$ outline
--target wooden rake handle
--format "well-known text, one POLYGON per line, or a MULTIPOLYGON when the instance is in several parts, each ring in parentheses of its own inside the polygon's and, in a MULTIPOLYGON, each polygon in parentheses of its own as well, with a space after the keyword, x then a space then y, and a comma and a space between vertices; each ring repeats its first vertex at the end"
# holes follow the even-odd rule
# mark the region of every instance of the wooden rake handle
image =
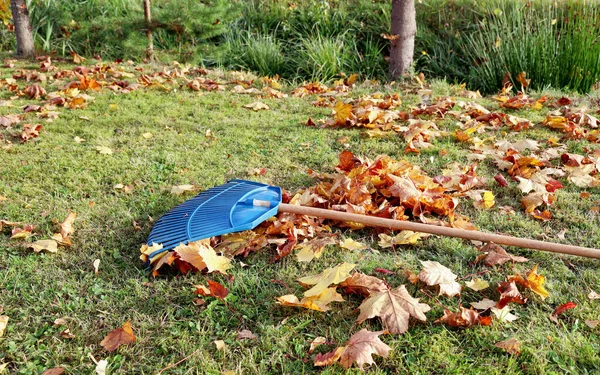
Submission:
POLYGON ((591 248, 553 243, 502 235, 432 225, 398 220, 388 219, 364 215, 310 207, 286 204, 283 203, 278 206, 278 212, 285 212, 302 215, 325 218, 339 221, 354 222, 364 224, 370 226, 379 227, 396 230, 407 230, 445 236, 455 237, 486 242, 492 242, 499 244, 540 250, 557 253, 575 255, 585 257, 600 259, 600 250, 591 248))

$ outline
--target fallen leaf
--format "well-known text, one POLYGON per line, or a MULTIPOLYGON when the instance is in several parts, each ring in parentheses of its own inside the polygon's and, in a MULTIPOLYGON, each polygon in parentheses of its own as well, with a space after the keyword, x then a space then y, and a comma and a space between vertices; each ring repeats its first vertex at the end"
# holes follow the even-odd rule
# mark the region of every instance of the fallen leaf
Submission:
POLYGON ((62 331, 61 330, 60 336, 63 338, 68 339, 72 339, 76 337, 74 334, 72 334, 68 328, 67 328, 62 331))
POLYGON ((587 296, 590 300, 600 299, 600 294, 599 294, 592 290, 590 290, 590 292, 587 296))
POLYGON ((83 138, 78 137, 80 136, 76 136, 72 139, 77 143, 83 143, 87 141, 83 138))
POLYGON ((478 312, 472 309, 467 309, 461 306, 460 307, 460 311, 456 313, 444 308, 444 314, 442 317, 435 321, 435 323, 443 323, 451 327, 463 328, 467 328, 476 325, 484 325, 486 326, 491 324, 491 317, 484 317, 480 316, 478 312))
POLYGON ((5 370, 9 363, 4 363, 0 364, 0 374, 3 374, 5 370))
POLYGON ((25 224, 23 228, 16 227, 12 229, 10 239, 24 239, 32 235, 32 231, 36 228, 32 225, 25 224))
POLYGON ((519 284, 531 290, 537 294, 543 299, 549 296, 548 291, 544 288, 543 284, 545 283, 545 276, 537 274, 537 268, 538 266, 537 263, 527 275, 526 280, 520 275, 512 276, 508 281, 514 281, 519 284))
POLYGON ((497 303, 497 308, 502 308, 509 303, 513 302, 519 304, 524 304, 527 302, 527 298, 523 297, 519 291, 514 281, 506 281, 498 284, 498 290, 500 294, 500 299, 497 303))
POLYGON ((476 291, 480 291, 485 289, 489 287, 489 283, 486 281, 482 279, 478 278, 475 278, 470 281, 467 281, 465 284, 470 288, 476 291))
POLYGON ((224 286, 217 282, 211 281, 213 280, 208 280, 209 287, 208 288, 202 285, 196 285, 197 291, 196 289, 195 293, 203 296, 211 296, 223 300, 228 294, 228 290, 224 286))
POLYGON ((411 244, 416 244, 419 239, 425 237, 429 236, 429 234, 419 232, 415 232, 406 230, 400 232, 394 236, 390 236, 383 233, 379 234, 379 241, 378 243, 381 248, 390 248, 396 245, 411 244))
POLYGON ((503 349, 507 352, 512 355, 517 355, 521 354, 520 342, 517 341, 516 338, 511 338, 506 340, 498 342, 493 346, 503 349))
POLYGON ((365 299, 359 307, 360 314, 356 321, 360 323, 367 319, 375 317, 380 317, 384 326, 389 332, 403 334, 408 328, 409 317, 412 317, 422 321, 426 321, 425 312, 430 311, 430 306, 423 303, 419 303, 419 298, 414 298, 409 294, 404 285, 402 285, 395 289, 387 289, 383 291, 372 292, 367 299, 365 299))
POLYGON ((336 292, 336 287, 331 287, 326 289, 318 295, 303 298, 301 301, 293 294, 277 297, 278 303, 283 306, 291 306, 302 307, 322 312, 329 311, 331 308, 327 305, 332 302, 344 302, 344 300, 340 294, 336 292))
POLYGON ((373 332, 364 329, 352 335, 344 347, 339 347, 332 352, 323 354, 317 354, 314 361, 314 366, 324 366, 332 364, 338 361, 347 369, 355 362, 361 370, 365 364, 373 364, 374 362, 372 355, 378 355, 387 358, 391 348, 380 340, 378 336, 386 332, 384 331, 373 332))
POLYGON ((100 259, 95 259, 93 262, 94 274, 96 274, 97 275, 99 271, 100 259))
POLYGON ((59 326, 66 325, 67 323, 66 319, 62 318, 56 318, 53 323, 55 326, 59 326))
POLYGON ((65 369, 61 367, 56 367, 44 371, 41 375, 60 375, 64 373, 65 371, 65 369))
POLYGON ((488 310, 497 305, 497 302, 486 298, 482 300, 477 302, 471 302, 470 305, 475 308, 479 310, 488 310))
POLYGON ((216 340, 212 342, 215 344, 217 350, 219 351, 224 350, 227 346, 223 340, 216 340))
POLYGON ((40 252, 44 250, 49 252, 54 253, 58 252, 58 243, 54 240, 39 240, 32 243, 25 245, 28 247, 26 248, 31 248, 36 252, 40 252))
POLYGON ((148 139, 149 139, 153 137, 153 134, 149 132, 145 132, 147 133, 143 133, 142 136, 143 138, 148 139))
POLYGON ((108 334, 99 344, 106 350, 110 352, 114 351, 120 346, 129 344, 135 342, 136 338, 132 330, 131 323, 128 321, 120 328, 115 329, 108 334))
POLYGON ((567 310, 575 308, 578 305, 573 302, 568 302, 566 303, 561 305, 557 307, 551 315, 550 318, 552 321, 558 324, 558 316, 563 313, 567 310))
POLYGON ((377 292, 383 292, 388 290, 389 288, 385 282, 377 277, 366 275, 362 273, 354 273, 345 280, 338 285, 343 288, 344 292, 350 294, 357 294, 367 298, 371 294, 377 292))
POLYGON ((258 337, 249 330, 245 329, 240 331, 239 331, 236 336, 238 340, 245 339, 258 339, 256 338, 258 337))
POLYGON ((108 361, 106 360, 101 360, 97 362, 95 369, 96 375, 106 375, 107 365, 108 367, 108 361))
POLYGON ((0 315, 0 337, 4 337, 3 336, 9 320, 9 317, 5 315, 0 315))
POLYGON ((320 337, 317 337, 312 341, 310 345, 309 354, 313 354, 311 353, 319 346, 327 342, 327 339, 324 337, 318 336, 320 337))
POLYGON ((113 151, 109 148, 105 146, 97 146, 96 149, 99 153, 105 155, 109 155, 113 154, 113 151))
POLYGON ((504 306, 504 307, 500 309, 501 308, 492 307, 491 309, 492 313, 496 316, 496 318, 502 322, 511 322, 518 319, 518 317, 517 316, 512 314, 511 312, 511 308, 508 306, 504 306))
POLYGON ((506 252, 505 249, 494 243, 490 242, 486 244, 486 245, 479 249, 479 251, 486 254, 484 261, 485 265, 489 266, 502 265, 508 261, 519 262, 526 262, 529 260, 526 258, 512 255, 506 252))
POLYGON ((585 320, 585 324, 589 327, 593 329, 597 327, 600 322, 600 320, 585 320))
POLYGON ((421 261, 423 268, 418 276, 420 280, 430 286, 440 285, 439 295, 445 294, 449 297, 460 295, 461 285, 455 281, 457 275, 453 274, 451 270, 435 261, 421 261))
POLYGON ((297 244, 299 250, 296 254, 297 260, 301 262, 309 262, 315 258, 320 258, 326 246, 336 243, 336 239, 331 236, 324 236, 322 237, 316 237, 310 240, 306 239, 301 243, 297 244))
POLYGON ((253 102, 242 106, 245 108, 253 110, 253 111, 266 110, 270 109, 271 108, 267 105, 261 102, 253 102))
POLYGON ((345 240, 339 242, 339 246, 342 248, 353 251, 362 250, 366 249, 368 247, 367 246, 348 237, 348 238, 343 239, 345 240))
POLYGON ((335 267, 325 269, 324 271, 319 274, 298 279, 301 284, 309 286, 314 285, 311 289, 307 290, 304 294, 306 297, 317 296, 327 289, 332 284, 338 284, 348 278, 350 272, 355 266, 355 264, 350 264, 345 262, 335 267))
POLYGON ((172 186, 171 191, 170 189, 171 194, 180 195, 187 191, 191 191, 194 189, 194 185, 184 184, 186 185, 182 185, 172 186))
POLYGON ((78 215, 74 212, 69 212, 67 217, 60 225, 60 234, 61 234, 63 238, 69 238, 70 236, 74 231, 73 226, 72 226, 74 221, 77 216, 78 215))

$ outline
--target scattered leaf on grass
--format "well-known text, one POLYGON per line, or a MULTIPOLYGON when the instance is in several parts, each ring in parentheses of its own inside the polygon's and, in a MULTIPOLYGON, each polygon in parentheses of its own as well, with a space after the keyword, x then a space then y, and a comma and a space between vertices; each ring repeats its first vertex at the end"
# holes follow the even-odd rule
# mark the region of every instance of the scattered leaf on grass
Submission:
POLYGON ((203 285, 196 285, 196 289, 195 293, 204 296, 211 296, 223 300, 228 294, 228 290, 224 286, 217 282, 211 280, 207 280, 209 286, 207 287, 203 285))
POLYGON ((473 308, 480 310, 488 310, 497 305, 497 302, 486 298, 482 300, 477 302, 472 302, 470 303, 473 308))
POLYGON ((78 215, 74 212, 69 212, 67 217, 60 225, 60 234, 61 234, 63 238, 69 238, 72 233, 74 233, 73 223, 77 216, 78 215))
POLYGON ((585 324, 589 327, 593 329, 597 327, 600 322, 600 320, 585 320, 585 324))
POLYGON ((261 102, 253 102, 242 106, 245 108, 253 110, 253 111, 266 110, 270 109, 271 108, 267 105, 261 102))
POLYGON ((374 363, 372 355, 378 355, 387 358, 389 352, 391 348, 380 340, 378 336, 386 332, 384 331, 373 332, 363 329, 352 335, 346 345, 338 348, 331 352, 323 354, 317 354, 314 360, 314 366, 327 366, 339 361, 341 365, 347 369, 355 362, 361 370, 365 364, 370 364, 374 363))
POLYGON ((93 262, 94 274, 96 274, 97 275, 99 271, 100 259, 95 259, 93 262))
POLYGON ((506 250, 500 246, 494 243, 490 242, 478 250, 484 254, 477 257, 477 262, 483 257, 485 265, 490 266, 501 265, 508 261, 519 262, 526 262, 529 260, 526 258, 512 255, 506 252, 506 250))
POLYGON ((348 238, 343 239, 345 240, 339 242, 339 246, 342 248, 353 251, 358 250, 363 250, 367 248, 367 246, 348 237, 348 238))
POLYGON ((58 243, 54 240, 39 240, 34 242, 27 245, 28 248, 32 248, 35 252, 47 251, 53 253, 59 252, 58 251, 58 243))
POLYGON ((9 317, 5 315, 0 315, 0 337, 4 337, 3 336, 9 320, 9 317))
POLYGON ((461 285, 456 281, 457 275, 453 274, 451 270, 435 261, 421 261, 423 268, 418 276, 420 280, 431 286, 439 285, 440 289, 438 294, 442 295, 443 294, 452 297, 460 294, 461 289, 461 285))
POLYGON ((107 365, 108 367, 108 361, 106 360, 101 360, 97 362, 96 365, 95 369, 96 375, 106 375, 107 365))
POLYGON ((558 316, 563 313, 567 310, 575 308, 578 305, 573 302, 568 302, 566 303, 561 305, 557 307, 551 315, 550 318, 552 321, 558 324, 558 316))
POLYGON ((517 338, 511 338, 506 340, 498 342, 493 346, 503 349, 507 352, 512 355, 517 355, 521 354, 520 342, 515 339, 517 338))
POLYGON ((508 306, 503 306, 505 307, 501 308, 492 307, 491 310, 498 320, 502 322, 511 322, 518 319, 519 318, 515 315, 511 313, 511 308, 508 306))
POLYGON ((171 191, 170 189, 171 194, 180 195, 186 192, 187 191, 191 191, 194 189, 194 185, 184 184, 186 185, 182 185, 172 186, 171 191))
POLYGON ((460 311, 456 313, 444 308, 444 314, 442 317, 435 321, 435 323, 443 323, 451 327, 462 328, 467 328, 476 325, 482 325, 486 326, 490 325, 492 320, 490 316, 485 317, 481 316, 478 312, 472 309, 467 309, 461 306, 460 307, 460 311))
POLYGON ((74 142, 78 143, 80 143, 78 144, 83 143, 87 141, 85 139, 78 136, 76 136, 73 138, 74 142))
POLYGON ((350 294, 357 294, 362 296, 367 297, 373 293, 387 291, 389 288, 387 284, 382 280, 376 277, 363 274, 364 273, 354 273, 338 285, 342 287, 344 292, 350 294))
POLYGON ((327 342, 327 339, 324 337, 318 336, 320 337, 317 337, 312 341, 310 345, 309 354, 313 354, 311 353, 319 346, 327 342))
POLYGON ((150 132, 145 132, 147 133, 143 133, 142 136, 143 138, 148 139, 149 139, 153 137, 153 134, 150 132))
POLYGON ((486 281, 480 278, 474 278, 470 281, 466 282, 467 287, 468 287, 476 291, 480 291, 488 288, 490 284, 486 281))
POLYGON ((128 320, 122 327, 115 329, 108 334, 100 343, 100 345, 110 352, 114 351, 120 346, 129 344, 135 342, 136 338, 132 330, 131 324, 128 320))
POLYGON ((336 292, 336 287, 331 287, 326 289, 318 295, 303 298, 301 301, 293 294, 277 297, 278 303, 283 306, 289 306, 302 307, 322 312, 329 311, 331 308, 327 305, 332 302, 344 302, 344 300, 340 294, 336 292))
POLYGON ((240 331, 239 331, 236 336, 238 340, 245 339, 258 339, 256 338, 258 337, 249 330, 245 329, 240 331))
POLYGON ((105 146, 97 146, 96 149, 99 153, 105 155, 109 155, 113 154, 113 151, 109 148, 105 146))
POLYGON ((543 299, 549 296, 548 291, 544 288, 543 284, 545 283, 545 276, 537 274, 537 267, 538 267, 537 263, 527 275, 525 279, 520 275, 512 276, 508 281, 514 281, 519 284, 531 290, 537 294, 543 299))
POLYGON ((24 227, 22 228, 16 227, 11 231, 11 235, 10 239, 23 239, 28 237, 32 235, 32 231, 36 228, 32 225, 24 225, 24 227))
POLYGON ((378 243, 381 248, 390 248, 396 245, 411 244, 416 244, 419 239, 425 237, 429 236, 429 234, 419 232, 415 232, 407 230, 404 230, 393 236, 388 235, 383 233, 379 234, 379 241, 378 243))
POLYGON ((319 274, 311 276, 303 277, 297 280, 302 284, 308 286, 315 285, 310 289, 303 294, 307 297, 316 296, 320 294, 333 284, 338 284, 348 278, 350 272, 355 266, 355 264, 350 264, 345 262, 335 267, 325 269, 324 271, 319 274))
POLYGON ((600 299, 600 294, 592 290, 589 291, 591 292, 587 295, 589 299, 593 300, 600 299))
POLYGON ((224 350, 227 346, 223 340, 216 340, 212 342, 215 344, 217 350, 219 351, 224 350))

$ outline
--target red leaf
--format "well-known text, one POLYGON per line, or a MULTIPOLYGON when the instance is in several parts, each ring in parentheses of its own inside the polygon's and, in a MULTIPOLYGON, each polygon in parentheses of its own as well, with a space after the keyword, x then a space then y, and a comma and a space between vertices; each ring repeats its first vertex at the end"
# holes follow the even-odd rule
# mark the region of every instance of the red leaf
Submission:
POLYGON ((559 306, 558 306, 552 314, 550 318, 550 319, 556 323, 558 323, 558 316, 567 310, 575 308, 578 305, 573 302, 568 302, 559 306))
POLYGON ((508 185, 508 183, 504 176, 501 174, 497 174, 494 178, 498 184, 499 185, 503 187, 509 186, 508 185))

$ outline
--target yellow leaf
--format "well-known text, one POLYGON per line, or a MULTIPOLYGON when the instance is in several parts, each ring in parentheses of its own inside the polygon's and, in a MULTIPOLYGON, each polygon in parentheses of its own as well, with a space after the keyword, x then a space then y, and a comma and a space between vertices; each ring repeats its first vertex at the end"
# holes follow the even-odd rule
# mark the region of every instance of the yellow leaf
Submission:
MULTIPOLYGON (((159 244, 153 243, 152 246, 148 246, 147 244, 143 244, 140 249, 141 254, 140 259, 145 262, 149 260, 148 258, 150 254, 154 252, 163 248, 163 244, 159 244)), ((150 258, 150 263, 154 263, 157 260, 163 257, 166 253, 167 252, 163 252, 151 259, 150 258)))
POLYGON ((476 291, 484 290, 485 289, 489 287, 489 283, 486 281, 482 279, 478 278, 475 278, 470 281, 466 282, 467 287, 468 287, 476 291))
POLYGON ((335 267, 328 268, 319 274, 298 279, 301 284, 308 285, 314 285, 311 289, 307 290, 304 294, 306 297, 317 296, 327 289, 332 284, 337 284, 345 280, 349 276, 349 272, 355 267, 355 264, 350 264, 345 262, 335 267))
POLYGON ((105 155, 109 155, 113 153, 113 151, 109 148, 105 146, 97 146, 96 149, 99 153, 105 155))
POLYGON ((356 250, 363 250, 367 248, 366 245, 356 241, 351 238, 345 238, 342 242, 341 240, 339 244, 342 248, 353 251, 356 250))
POLYGON ((212 342, 215 344, 217 350, 219 351, 224 350, 227 346, 223 340, 216 340, 212 342))
POLYGON ((4 315, 0 315, 0 337, 2 337, 6 328, 8 323, 9 317, 4 315))
POLYGON ((29 248, 33 248, 34 252, 39 252, 43 250, 45 250, 52 253, 56 253, 58 250, 57 245, 58 245, 56 241, 54 240, 39 240, 27 245, 29 248))
POLYGON ((145 132, 147 133, 142 134, 142 137, 146 139, 149 139, 153 137, 153 134, 149 132, 145 132))
POLYGON ((84 138, 80 138, 79 136, 75 136, 73 140, 77 143, 82 143, 86 141, 84 138))
POLYGON ((344 300, 340 294, 336 292, 336 287, 331 287, 324 290, 321 294, 309 297, 304 297, 301 301, 293 294, 277 297, 278 303, 283 306, 288 306, 303 307, 305 308, 324 312, 330 310, 331 308, 327 306, 330 302, 343 302, 344 300))
POLYGON ((267 105, 261 102, 254 102, 243 106, 245 108, 253 110, 253 111, 266 110, 270 109, 271 108, 267 105))
POLYGON ((403 230, 393 237, 383 233, 379 234, 379 241, 378 243, 381 248, 388 248, 393 247, 393 245, 413 244, 417 243, 420 238, 429 236, 429 234, 419 232, 415 232, 407 230, 403 230))
POLYGON ((217 255, 214 249, 209 245, 205 245, 201 243, 198 243, 198 252, 206 266, 209 273, 216 271, 225 274, 228 269, 232 268, 231 260, 223 256, 217 255))

